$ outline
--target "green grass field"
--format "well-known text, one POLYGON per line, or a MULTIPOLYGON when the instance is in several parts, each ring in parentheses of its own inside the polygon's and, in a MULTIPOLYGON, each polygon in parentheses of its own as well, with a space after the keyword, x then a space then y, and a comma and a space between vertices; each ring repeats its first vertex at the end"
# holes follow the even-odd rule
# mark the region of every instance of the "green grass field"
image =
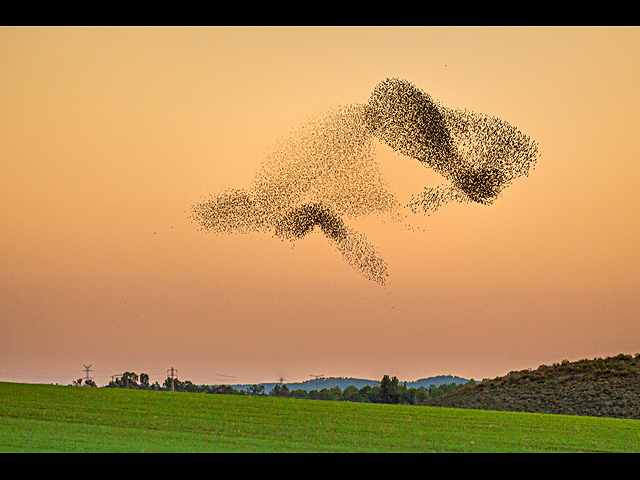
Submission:
POLYGON ((0 452, 636 452, 640 451, 640 421, 617 419, 409 406, 204 394, 5 383, 0 383, 0 452))

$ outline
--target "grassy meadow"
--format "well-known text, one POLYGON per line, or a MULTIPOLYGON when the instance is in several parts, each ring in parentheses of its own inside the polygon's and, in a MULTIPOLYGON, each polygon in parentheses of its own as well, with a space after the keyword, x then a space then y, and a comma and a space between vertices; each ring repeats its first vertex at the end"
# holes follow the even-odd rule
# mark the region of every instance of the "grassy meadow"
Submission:
POLYGON ((635 420, 429 407, 227 395, 8 383, 0 383, 0 452, 636 452, 640 451, 640 421, 635 420))

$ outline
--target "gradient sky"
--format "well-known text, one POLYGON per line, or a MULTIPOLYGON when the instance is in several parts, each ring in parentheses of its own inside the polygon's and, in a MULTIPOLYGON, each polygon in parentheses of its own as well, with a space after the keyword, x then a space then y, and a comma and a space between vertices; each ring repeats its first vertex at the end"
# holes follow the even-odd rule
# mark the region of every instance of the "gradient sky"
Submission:
MULTIPOLYGON (((92 376, 100 386, 122 371, 145 372, 162 384, 168 368, 177 367, 180 379, 203 383, 237 383, 308 380, 311 374, 379 379, 386 373, 407 381, 445 373, 478 380, 555 362, 640 352, 640 61, 640 28, 4 28, 0 35, 0 381, 67 383, 83 376, 83 364, 92 365, 92 376), (390 265, 386 288, 366 279, 350 267, 319 232, 291 245, 267 234, 219 236, 201 231, 188 217, 191 205, 226 188, 248 188, 257 167, 279 138, 315 114, 336 106, 366 102, 376 84, 388 77, 405 78, 444 104, 496 116, 514 125, 539 144, 540 159, 529 177, 517 179, 493 205, 450 203, 429 216, 410 215, 416 231, 372 217, 350 223, 369 238, 390 265)), ((376 161, 403 203, 426 186, 439 185, 441 177, 412 160, 378 144, 376 161)))

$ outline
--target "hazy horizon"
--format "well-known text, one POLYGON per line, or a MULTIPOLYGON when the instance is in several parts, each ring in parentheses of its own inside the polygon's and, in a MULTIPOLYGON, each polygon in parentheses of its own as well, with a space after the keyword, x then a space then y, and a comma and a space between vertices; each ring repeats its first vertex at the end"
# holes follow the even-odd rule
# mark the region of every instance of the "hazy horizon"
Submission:
MULTIPOLYGON (((405 381, 447 374, 480 380, 543 364, 640 352, 640 257, 637 246, 640 235, 640 92, 640 29, 635 27, 429 28, 279 28, 74 28, 0 27, 0 219, 3 229, 0 247, 0 381, 67 384, 84 376, 83 365, 92 365, 92 377, 101 386, 123 371, 145 372, 161 384, 172 366, 183 380, 216 385, 233 376, 236 384, 308 380, 312 374, 380 380, 385 373, 405 381), (367 102, 375 86, 388 77, 404 78, 447 107, 499 117, 536 141, 540 157, 527 178, 517 178, 492 205, 452 202, 429 215, 403 210, 413 228, 374 214, 345 222, 365 235, 389 265, 384 287, 351 268, 328 239, 317 230, 292 244, 264 233, 218 235, 202 231, 189 217, 192 206, 227 189, 249 189, 261 163, 288 133, 328 109, 367 102)), ((382 176, 404 206, 414 194, 443 183, 442 176, 376 141, 375 160, 382 176)))

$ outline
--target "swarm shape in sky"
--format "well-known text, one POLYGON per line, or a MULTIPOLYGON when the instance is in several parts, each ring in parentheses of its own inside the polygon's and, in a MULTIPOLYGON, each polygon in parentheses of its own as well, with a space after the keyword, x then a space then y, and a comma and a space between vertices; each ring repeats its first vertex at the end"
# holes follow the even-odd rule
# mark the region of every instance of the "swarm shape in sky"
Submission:
POLYGON ((480 203, 489 206, 515 178, 528 174, 537 157, 537 145, 514 127, 495 117, 445 107, 405 80, 390 78, 377 85, 366 104, 356 104, 330 110, 315 117, 277 142, 272 153, 263 160, 249 189, 228 189, 192 207, 192 218, 206 230, 218 233, 270 232, 279 238, 294 241, 303 237, 318 227, 341 253, 346 261, 369 279, 384 285, 388 276, 386 263, 364 235, 346 225, 345 220, 376 213, 387 213, 399 221, 401 205, 381 175, 374 157, 374 136, 401 154, 415 159, 442 175, 449 183, 426 189, 413 197, 408 206, 413 211, 434 212, 441 204, 453 201, 480 203))

